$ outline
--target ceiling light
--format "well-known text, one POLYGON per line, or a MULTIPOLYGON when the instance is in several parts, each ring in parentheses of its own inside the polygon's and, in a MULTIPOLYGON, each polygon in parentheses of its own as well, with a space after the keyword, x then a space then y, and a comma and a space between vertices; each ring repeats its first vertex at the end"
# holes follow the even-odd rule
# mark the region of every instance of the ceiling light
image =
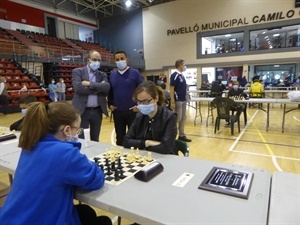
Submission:
POLYGON ((225 37, 230 37, 232 35, 230 34, 226 34, 225 37))
POLYGON ((148 0, 149 3, 151 3, 155 0, 148 0))
POLYGON ((274 37, 280 36, 280 34, 273 34, 274 37))
POLYGON ((126 4, 127 7, 130 7, 132 3, 131 0, 127 0, 125 4, 126 4))

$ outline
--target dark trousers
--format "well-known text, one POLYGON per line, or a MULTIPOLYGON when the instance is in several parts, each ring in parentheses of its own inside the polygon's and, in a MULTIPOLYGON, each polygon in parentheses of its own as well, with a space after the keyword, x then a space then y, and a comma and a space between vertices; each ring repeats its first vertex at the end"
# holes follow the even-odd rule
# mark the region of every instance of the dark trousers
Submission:
POLYGON ((0 111, 2 113, 7 114, 8 107, 9 103, 9 100, 7 96, 1 95, 0 96, 0 106, 1 104, 0 111))
POLYGON ((120 146, 123 146, 123 139, 126 133, 126 127, 128 130, 130 126, 134 120, 136 116, 136 112, 134 112, 131 110, 114 110, 113 113, 114 123, 116 134, 116 144, 120 146))
MULTIPOLYGON (((91 108, 87 107, 81 116, 81 128, 85 128, 84 129, 90 128, 90 137, 92 141, 99 141, 99 137, 101 128, 102 120, 102 110, 100 106, 99 107, 91 108)), ((84 134, 82 134, 78 137, 83 138, 84 138, 84 134)))
POLYGON ((82 225, 112 225, 112 222, 110 218, 106 216, 97 216, 95 211, 94 210, 94 209, 87 205, 81 204, 77 205, 75 205, 80 221, 82 225))

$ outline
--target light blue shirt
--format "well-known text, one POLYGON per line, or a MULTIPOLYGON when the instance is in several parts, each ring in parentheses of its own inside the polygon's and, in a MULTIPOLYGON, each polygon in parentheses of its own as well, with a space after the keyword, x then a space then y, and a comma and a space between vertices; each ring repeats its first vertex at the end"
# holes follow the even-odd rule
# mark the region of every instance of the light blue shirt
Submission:
MULTIPOLYGON (((98 101, 98 96, 95 94, 91 94, 88 96, 87 107, 97 107, 99 106, 98 101)), ((96 75, 95 77, 96 72, 94 72, 88 67, 90 66, 87 66, 89 77, 89 81, 92 82, 96 82, 96 75)))

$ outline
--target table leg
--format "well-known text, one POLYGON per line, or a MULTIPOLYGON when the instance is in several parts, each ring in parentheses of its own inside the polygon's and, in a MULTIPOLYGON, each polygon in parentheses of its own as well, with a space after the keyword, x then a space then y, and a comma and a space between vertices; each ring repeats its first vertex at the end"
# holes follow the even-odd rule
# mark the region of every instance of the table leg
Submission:
POLYGON ((270 103, 267 103, 267 110, 266 114, 267 112, 267 117, 266 130, 268 133, 269 123, 269 113, 270 103))
POLYGON ((208 122, 210 115, 210 102, 208 102, 208 112, 206 122, 206 126, 208 126, 208 122))
POLYGON ((286 104, 284 104, 283 107, 283 113, 282 126, 282 133, 284 133, 284 128, 285 120, 286 108, 286 104))

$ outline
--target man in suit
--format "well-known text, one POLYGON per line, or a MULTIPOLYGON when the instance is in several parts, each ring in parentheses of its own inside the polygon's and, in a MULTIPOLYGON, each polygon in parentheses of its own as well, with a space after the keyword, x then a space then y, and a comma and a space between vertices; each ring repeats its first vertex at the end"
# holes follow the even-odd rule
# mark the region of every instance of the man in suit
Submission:
MULTIPOLYGON (((102 121, 102 113, 108 116, 106 101, 106 97, 109 93, 110 85, 107 79, 106 73, 98 71, 100 67, 101 57, 100 53, 94 50, 91 50, 88 55, 87 63, 86 67, 76 68, 72 71, 72 82, 75 93, 73 97, 72 102, 73 106, 78 110, 81 116, 81 128, 90 128, 90 136, 92 141, 99 141, 99 137, 102 121)), ((79 137, 83 138, 83 134, 79 137)))

